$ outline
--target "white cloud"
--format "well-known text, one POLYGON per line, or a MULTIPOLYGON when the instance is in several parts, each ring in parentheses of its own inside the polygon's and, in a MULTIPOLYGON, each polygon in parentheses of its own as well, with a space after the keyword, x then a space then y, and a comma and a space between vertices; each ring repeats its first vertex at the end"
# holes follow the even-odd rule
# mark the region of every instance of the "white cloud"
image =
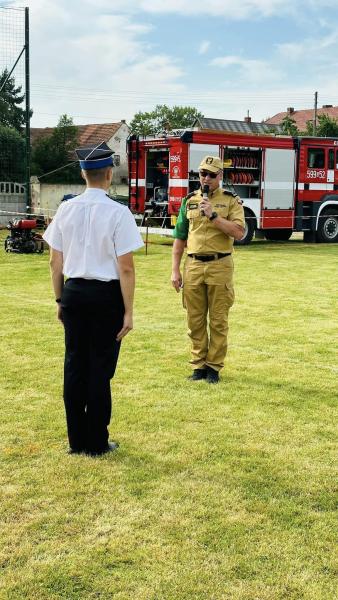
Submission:
MULTIPOLYGON (((271 63, 262 60, 246 59, 239 56, 227 55, 228 56, 217 57, 211 60, 209 64, 216 67, 220 67, 224 69, 235 67, 236 69, 236 80, 242 80, 248 83, 255 84, 262 83, 266 85, 276 81, 280 81, 283 76, 281 70, 274 67, 273 69, 271 63)), ((234 73, 232 69, 231 73, 234 73)))
POLYGON ((281 44, 277 44, 276 47, 278 52, 281 57, 291 62, 297 62, 301 61, 303 64, 310 62, 314 64, 325 61, 332 62, 332 48, 336 46, 336 50, 334 51, 334 55, 337 55, 338 49, 338 29, 325 34, 322 38, 317 38, 313 37, 304 39, 299 42, 281 44))
POLYGON ((154 13, 176 13, 195 16, 205 14, 213 16, 223 16, 229 19, 244 19, 250 17, 254 17, 278 15, 294 11, 294 4, 293 0, 243 0, 240 2, 233 2, 233 0, 210 0, 206 2, 202 0, 172 0, 166 4, 163 0, 142 0, 140 4, 143 10, 154 13))
POLYGON ((210 41, 205 40, 203 41, 202 41, 199 47, 199 54, 202 55, 206 53, 209 49, 210 45, 210 41))
MULTIPOLYGON (((245 0, 235 3, 231 0, 210 0, 206 2, 202 0, 172 0, 166 3, 161 0, 113 0, 82 0, 82 4, 91 7, 95 7, 99 11, 110 11, 121 12, 130 14, 138 12, 157 13, 167 13, 198 16, 203 14, 217 16, 224 16, 228 19, 243 19, 249 17, 259 18, 261 17, 278 16, 286 14, 303 14, 310 10, 321 12, 326 8, 337 8, 337 0, 297 0, 297 3, 293 0, 245 0)), ((27 0, 25 4, 31 1, 27 0)))
POLYGON ((337 104, 338 86, 335 79, 338 36, 330 19, 330 11, 320 11, 320 7, 337 7, 337 0, 262 0, 242 0, 239 4, 229 0, 188 0, 173 0, 169 3, 156 0, 47 0, 24 0, 30 8, 31 36, 31 95, 34 112, 32 126, 54 125, 61 114, 66 113, 75 117, 75 123, 111 121, 123 118, 130 119, 138 110, 149 110, 157 103, 194 105, 207 116, 244 119, 248 108, 254 120, 261 120, 291 106, 302 108, 312 107, 314 88, 319 90, 320 104, 337 104), (252 42, 251 51, 245 55, 244 45, 232 50, 232 54, 222 56, 223 48, 230 48, 212 36, 213 20, 202 18, 211 16, 220 17, 225 33, 229 20, 250 19, 253 35, 262 35, 264 18, 297 13, 312 19, 316 26, 316 38, 302 39, 300 35, 293 44, 288 35, 288 43, 266 48, 264 55, 258 53, 262 50, 252 42), (165 13, 171 13, 171 27, 175 21, 174 15, 193 17, 196 30, 192 27, 185 45, 175 44, 174 37, 166 47, 165 35, 157 47, 154 42, 161 34, 161 27, 166 28, 165 13), (210 46, 219 48, 218 55, 211 61, 203 91, 190 54, 210 55, 210 46), (299 81, 292 79, 290 73, 299 75, 299 81), (177 54, 182 47, 182 57, 173 58, 177 54), (312 11, 317 11, 318 19, 314 20, 312 11))
POLYGON ((184 93, 183 68, 180 62, 154 47, 149 34, 153 29, 148 16, 141 18, 125 11, 117 14, 116 6, 123 3, 100 0, 59 0, 57 4, 52 0, 26 0, 30 10, 31 52, 31 102, 34 112, 31 126, 53 125, 64 112, 74 117, 75 123, 113 121, 122 118, 130 119, 139 110, 145 110, 157 103, 164 103, 163 96, 175 99, 175 95, 184 93))
POLYGON ((277 44, 276 47, 278 52, 283 59, 290 62, 297 62, 301 59, 303 59, 306 53, 307 49, 305 44, 301 42, 289 42, 291 43, 277 44))

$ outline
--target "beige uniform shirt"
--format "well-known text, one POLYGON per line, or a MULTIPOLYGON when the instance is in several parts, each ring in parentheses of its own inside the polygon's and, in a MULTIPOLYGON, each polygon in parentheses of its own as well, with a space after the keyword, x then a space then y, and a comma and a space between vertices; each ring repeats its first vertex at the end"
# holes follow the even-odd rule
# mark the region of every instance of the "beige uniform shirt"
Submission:
MULTIPOLYGON (((186 204, 186 214, 189 224, 187 242, 187 254, 207 254, 215 252, 224 253, 232 252, 234 239, 220 230, 206 217, 202 215, 198 205, 202 199, 202 193, 199 189, 193 196, 187 199, 186 204)), ((207 196, 211 203, 212 209, 220 216, 245 228, 244 210, 240 198, 228 191, 219 188, 207 196)))

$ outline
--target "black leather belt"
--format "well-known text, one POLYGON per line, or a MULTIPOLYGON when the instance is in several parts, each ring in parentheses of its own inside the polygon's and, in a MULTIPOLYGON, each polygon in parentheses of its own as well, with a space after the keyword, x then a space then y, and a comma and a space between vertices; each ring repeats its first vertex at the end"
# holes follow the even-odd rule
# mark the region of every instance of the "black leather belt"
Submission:
POLYGON ((231 255, 231 253, 216 253, 212 255, 187 254, 189 255, 188 256, 197 260, 199 260, 203 262, 207 262, 219 259, 231 255))

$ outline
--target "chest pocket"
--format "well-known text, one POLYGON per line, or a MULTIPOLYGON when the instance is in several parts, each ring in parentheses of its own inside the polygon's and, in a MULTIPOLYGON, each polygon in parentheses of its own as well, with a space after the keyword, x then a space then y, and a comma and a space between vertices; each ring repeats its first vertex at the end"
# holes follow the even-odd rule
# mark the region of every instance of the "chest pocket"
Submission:
POLYGON ((200 217, 200 212, 199 208, 195 207, 197 208, 188 208, 187 211, 187 218, 190 220, 194 220, 200 217))
POLYGON ((229 214, 230 203, 225 204, 224 202, 224 204, 215 206, 215 211, 222 217, 227 218, 229 214))

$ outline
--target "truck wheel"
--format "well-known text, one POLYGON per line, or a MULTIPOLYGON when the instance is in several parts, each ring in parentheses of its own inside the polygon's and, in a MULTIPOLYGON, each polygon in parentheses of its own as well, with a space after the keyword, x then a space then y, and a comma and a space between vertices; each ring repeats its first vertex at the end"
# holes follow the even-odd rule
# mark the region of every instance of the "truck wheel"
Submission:
POLYGON ((319 220, 317 234, 317 238, 318 242, 331 243, 338 243, 338 214, 335 209, 331 209, 328 213, 319 215, 319 220))
POLYGON ((234 244, 237 245, 248 245, 252 240, 254 235, 255 229, 255 220, 251 214, 245 213, 245 232, 243 236, 240 240, 235 240, 234 244))
POLYGON ((285 241, 289 240, 293 232, 291 229, 271 229, 269 230, 265 230, 264 233, 265 238, 270 241, 285 241))

